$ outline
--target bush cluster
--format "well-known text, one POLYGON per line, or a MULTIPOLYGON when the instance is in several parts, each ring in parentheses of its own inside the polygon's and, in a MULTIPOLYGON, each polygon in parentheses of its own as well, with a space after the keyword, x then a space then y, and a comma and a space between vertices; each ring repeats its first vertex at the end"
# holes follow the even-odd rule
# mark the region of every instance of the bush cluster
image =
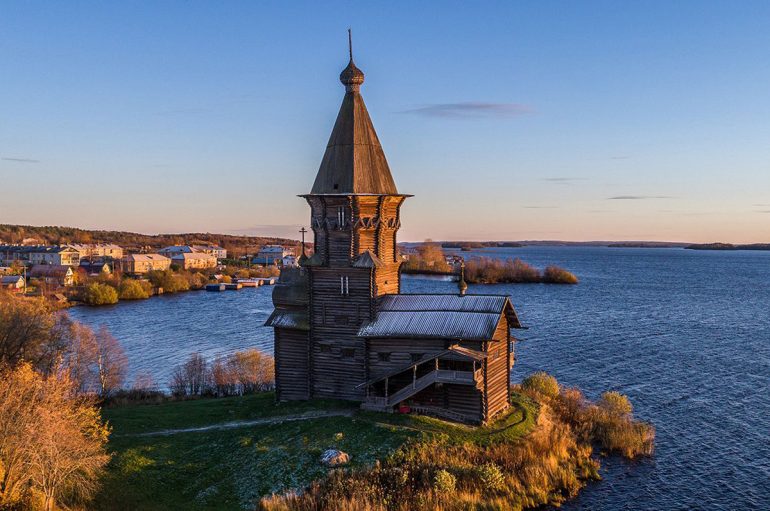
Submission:
POLYGON ((517 258, 504 260, 485 257, 473 258, 466 262, 465 273, 465 278, 468 283, 540 283, 573 284, 579 283, 577 277, 568 271, 557 266, 548 266, 542 274, 537 268, 517 258))
POLYGON ((89 305, 103 305, 114 304, 118 302, 118 292, 113 286, 98 282, 93 282, 86 285, 83 294, 83 301, 89 305))
POLYGON ((211 364, 202 355, 195 353, 190 356, 186 362, 176 367, 173 373, 170 388, 174 396, 198 396, 202 395, 223 396, 240 395, 270 390, 274 388, 274 358, 256 349, 251 349, 234 353, 224 357, 218 357, 211 364))
POLYGON ((133 300, 146 299, 150 297, 152 293, 152 285, 147 281, 131 279, 123 279, 118 288, 118 295, 120 300, 133 300))

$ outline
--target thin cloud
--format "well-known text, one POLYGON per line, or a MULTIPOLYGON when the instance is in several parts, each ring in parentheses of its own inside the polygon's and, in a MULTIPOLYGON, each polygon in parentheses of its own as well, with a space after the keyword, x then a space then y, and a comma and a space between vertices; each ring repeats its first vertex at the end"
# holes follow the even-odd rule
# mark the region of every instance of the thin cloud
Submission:
POLYGON ((40 161, 35 159, 25 158, 1 157, 2 161, 7 161, 21 163, 39 163, 40 161))
POLYGON ((616 196, 610 197, 606 200, 638 200, 659 199, 670 199, 675 198, 670 196, 656 196, 634 195, 622 195, 620 196, 616 196))
POLYGON ((463 119, 490 118, 513 118, 532 113, 532 109, 525 105, 513 103, 460 102, 462 103, 451 103, 427 105, 417 108, 405 111, 406 113, 436 118, 463 119))
POLYGON ((523 208, 528 209, 557 209, 557 207, 555 206, 523 206, 523 208))
POLYGON ((770 204, 754 204, 751 206, 758 207, 770 207, 770 204))

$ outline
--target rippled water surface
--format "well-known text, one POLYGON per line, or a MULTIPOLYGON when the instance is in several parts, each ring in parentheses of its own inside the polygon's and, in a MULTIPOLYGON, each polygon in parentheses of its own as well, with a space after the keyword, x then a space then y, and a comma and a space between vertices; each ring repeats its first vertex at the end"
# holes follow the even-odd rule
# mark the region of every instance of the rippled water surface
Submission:
MULTIPOLYGON (((677 249, 632 249, 543 247, 474 251, 466 256, 519 257, 539 267, 554 263, 572 270, 582 280, 578 286, 520 285, 471 286, 470 293, 509 294, 528 330, 521 332, 514 377, 517 381, 535 370, 546 369, 565 384, 582 388, 592 399, 607 388, 630 395, 638 417, 654 422, 658 431, 655 457, 632 463, 612 458, 603 460, 603 481, 591 485, 563 510, 606 509, 684 510, 689 509, 770 509, 770 252, 700 252, 677 249)), ((72 317, 93 325, 106 324, 128 352, 132 374, 148 372, 161 384, 167 384, 172 367, 195 351, 211 357, 252 346, 272 351, 272 331, 260 326, 272 309, 269 287, 221 293, 194 292, 102 308, 76 308, 71 310, 72 317)), ((436 279, 406 278, 403 282, 403 292, 454 292, 455 284, 436 279)))

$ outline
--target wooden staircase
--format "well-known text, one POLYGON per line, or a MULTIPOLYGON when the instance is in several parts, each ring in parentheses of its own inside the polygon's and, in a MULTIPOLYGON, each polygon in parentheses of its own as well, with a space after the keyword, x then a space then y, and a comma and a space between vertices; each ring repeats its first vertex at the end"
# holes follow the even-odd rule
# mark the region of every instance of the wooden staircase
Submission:
POLYGON ((424 375, 414 379, 412 383, 400 389, 391 395, 384 397, 369 396, 361 405, 362 409, 373 411, 391 411, 393 407, 402 402, 435 383, 449 383, 471 385, 479 385, 481 381, 481 371, 477 369, 476 373, 469 371, 434 370, 424 375))

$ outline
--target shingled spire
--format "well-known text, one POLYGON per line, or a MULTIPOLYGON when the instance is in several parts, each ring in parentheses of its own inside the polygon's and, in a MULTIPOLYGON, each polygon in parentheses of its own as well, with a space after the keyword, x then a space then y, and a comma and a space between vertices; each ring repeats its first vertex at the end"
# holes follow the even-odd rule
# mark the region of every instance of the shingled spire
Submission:
POLYGON ((350 54, 349 63, 340 75, 340 80, 345 87, 346 92, 316 178, 310 194, 361 194, 394 195, 398 193, 385 156, 359 90, 364 81, 364 73, 354 65, 352 53, 352 45, 349 34, 350 54))

